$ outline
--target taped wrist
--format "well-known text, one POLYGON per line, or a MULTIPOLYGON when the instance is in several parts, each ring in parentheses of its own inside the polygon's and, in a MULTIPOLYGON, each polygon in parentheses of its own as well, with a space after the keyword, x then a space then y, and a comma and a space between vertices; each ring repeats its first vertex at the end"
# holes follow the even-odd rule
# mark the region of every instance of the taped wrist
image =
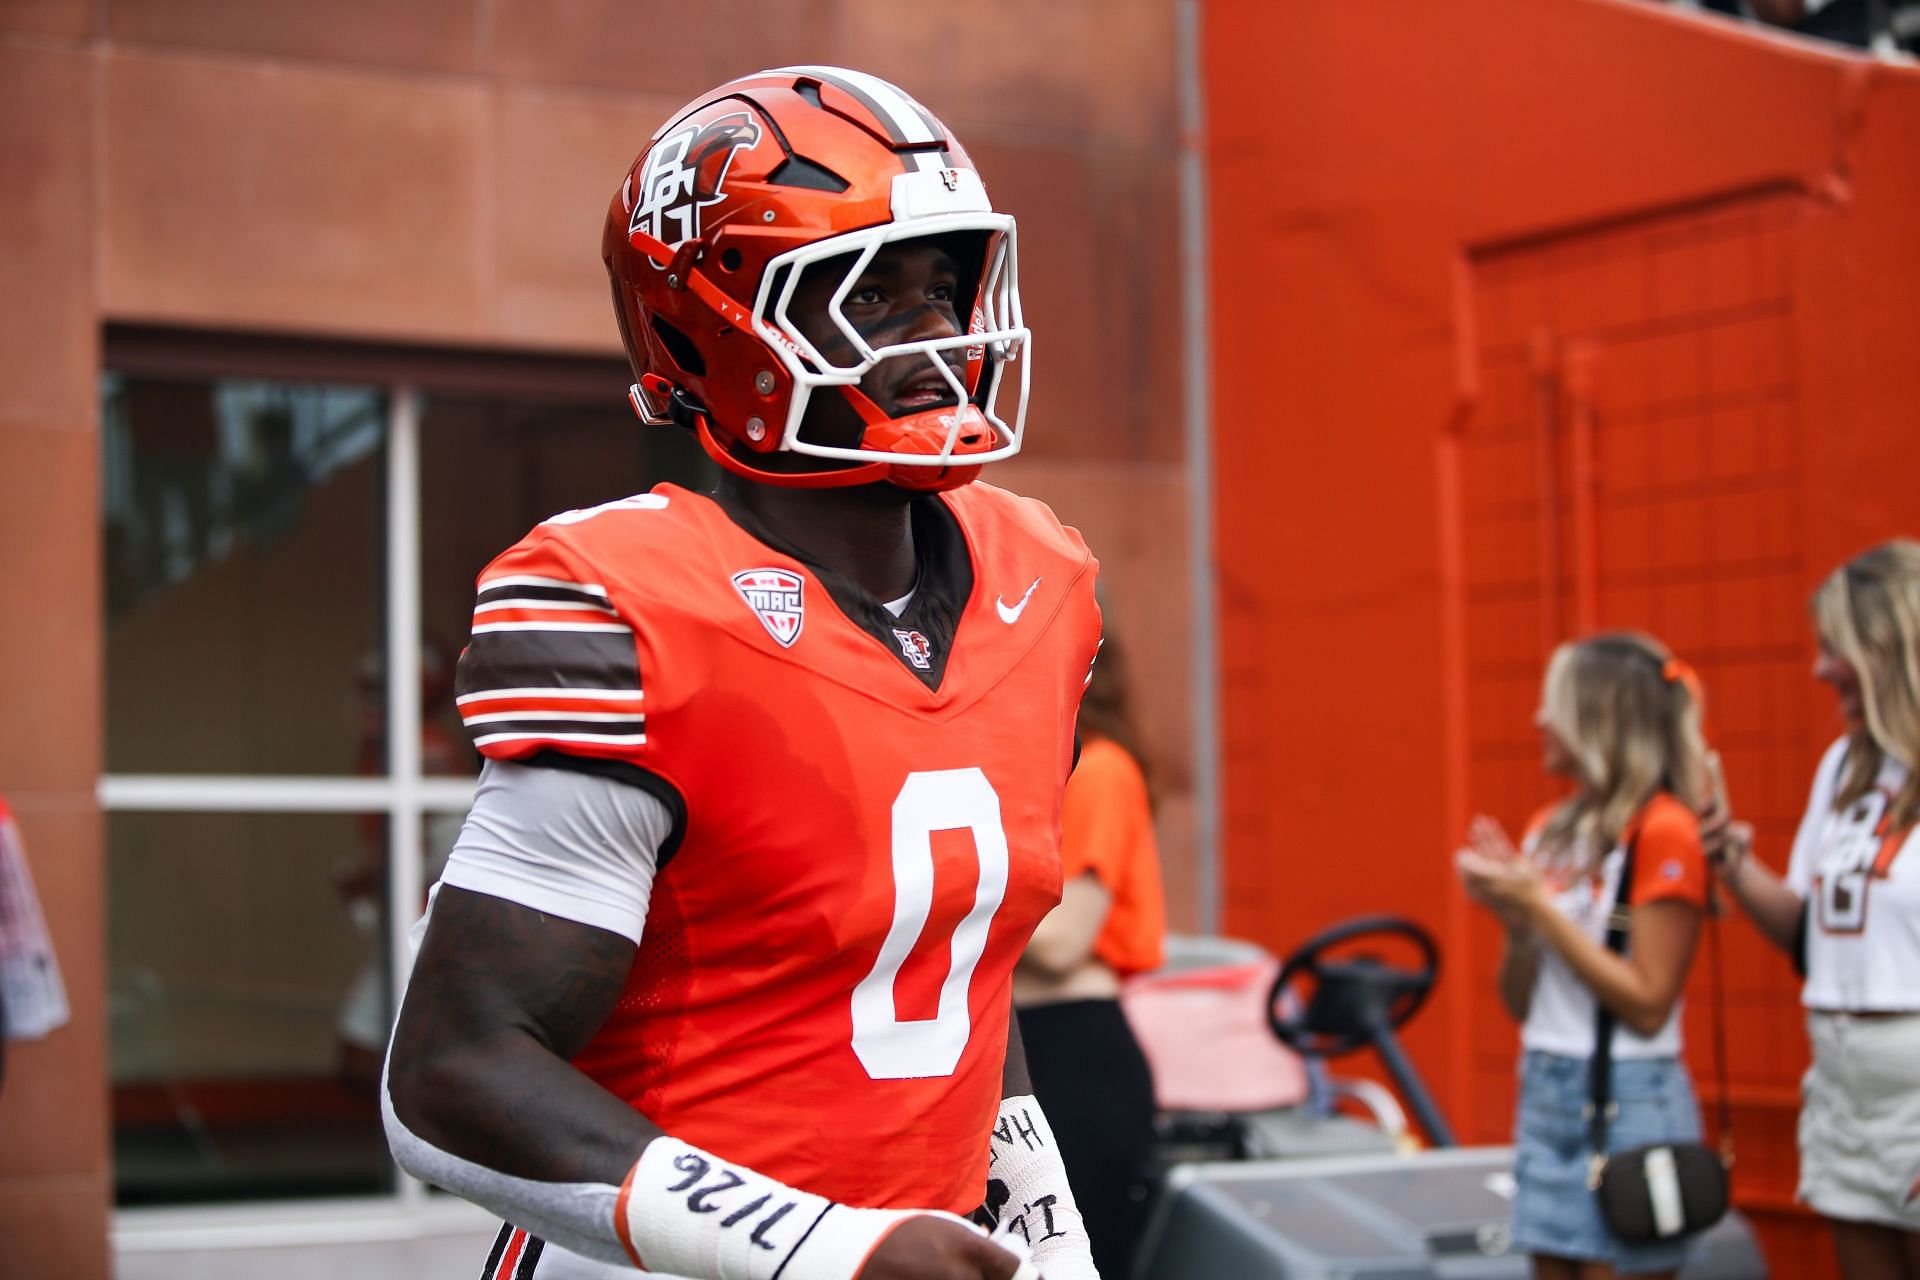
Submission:
POLYGON ((990 1141, 988 1206, 997 1216, 994 1238, 1010 1237, 1025 1242, 1047 1280, 1099 1280, 1091 1258, 1089 1235, 1068 1181, 1064 1163, 1047 1119, 1033 1095, 1003 1098, 990 1141))
POLYGON ((627 1176, 615 1207, 616 1231, 635 1265, 651 1271, 729 1280, 852 1280, 886 1234, 909 1216, 936 1216, 967 1224, 949 1213, 854 1208, 786 1185, 667 1135, 651 1141, 627 1176))

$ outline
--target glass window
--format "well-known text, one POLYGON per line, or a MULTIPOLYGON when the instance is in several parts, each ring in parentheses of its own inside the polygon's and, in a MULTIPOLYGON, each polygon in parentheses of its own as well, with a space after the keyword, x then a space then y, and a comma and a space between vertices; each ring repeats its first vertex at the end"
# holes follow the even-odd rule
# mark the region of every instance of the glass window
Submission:
POLYGON ((136 1204, 379 1192, 393 1185, 374 1088, 390 1015, 390 979, 383 883, 384 819, 378 814, 113 813, 108 824, 109 992, 117 1202, 136 1204))
POLYGON ((708 488, 714 471, 687 433, 641 428, 624 404, 625 370, 604 362, 527 357, 480 361, 446 353, 330 351, 306 365, 282 343, 237 342, 239 368, 325 367, 327 380, 217 376, 180 335, 108 333, 127 366, 103 378, 107 687, 110 997, 116 1197, 123 1206, 385 1194, 419 1205, 425 1192, 394 1172, 382 1137, 375 1089, 400 977, 401 939, 457 837, 478 763, 452 705, 452 670, 470 625, 474 579, 488 561, 548 515, 625 496, 666 480, 708 488), (388 699, 389 669, 418 661, 420 698, 388 699), (421 742, 417 760, 390 750, 392 718, 421 742), (458 393, 426 396, 395 381, 412 375, 458 393))
POLYGON ((388 398, 370 388, 241 381, 136 378, 107 376, 104 408, 107 766, 110 773, 342 774, 361 764, 360 728, 354 717, 355 657, 379 641, 385 528, 381 478, 388 398))

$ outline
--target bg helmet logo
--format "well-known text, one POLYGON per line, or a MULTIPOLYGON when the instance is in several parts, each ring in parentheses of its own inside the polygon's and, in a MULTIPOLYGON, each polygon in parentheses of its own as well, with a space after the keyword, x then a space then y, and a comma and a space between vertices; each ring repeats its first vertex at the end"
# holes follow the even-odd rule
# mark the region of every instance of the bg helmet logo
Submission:
POLYGON ((672 248, 701 235, 700 210, 724 199, 724 185, 735 151, 757 145, 762 129, 743 111, 699 125, 693 125, 660 141, 647 155, 629 225, 629 234, 640 229, 672 248))

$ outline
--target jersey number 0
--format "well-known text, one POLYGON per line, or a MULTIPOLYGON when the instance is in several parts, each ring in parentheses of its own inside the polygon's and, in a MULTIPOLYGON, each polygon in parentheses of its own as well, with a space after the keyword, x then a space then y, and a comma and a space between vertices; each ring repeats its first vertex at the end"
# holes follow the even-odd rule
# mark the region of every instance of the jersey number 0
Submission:
POLYGON ((891 808, 891 847, 894 901, 892 922, 873 968, 855 988, 852 997, 852 1048, 872 1079, 899 1079, 947 1076, 955 1070, 970 1036, 969 986, 986 944, 990 922, 1004 899, 1010 862, 998 795, 980 768, 909 773, 891 808), (968 829, 980 868, 973 904, 951 936, 947 971, 940 987, 936 1015, 931 1019, 903 1020, 898 1017, 894 993, 899 971, 924 931, 932 904, 934 877, 931 835, 934 831, 968 829))

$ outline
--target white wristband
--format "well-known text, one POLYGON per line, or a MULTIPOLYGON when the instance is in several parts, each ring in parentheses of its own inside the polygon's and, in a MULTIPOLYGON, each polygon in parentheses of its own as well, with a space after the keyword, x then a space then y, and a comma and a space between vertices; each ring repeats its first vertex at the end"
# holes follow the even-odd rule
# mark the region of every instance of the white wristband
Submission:
POLYGON ((636 1265, 652 1271, 721 1280, 853 1280, 873 1250, 895 1225, 912 1216, 933 1216, 972 1226, 949 1213, 854 1208, 796 1189, 667 1135, 650 1142, 628 1175, 615 1209, 617 1231, 636 1265))
POLYGON ((1073 1195, 1055 1138, 1039 1104, 1030 1094, 1003 1099, 990 1142, 989 1209, 999 1218, 993 1236, 1026 1242, 1046 1280, 1098 1280, 1085 1225, 1073 1195))

